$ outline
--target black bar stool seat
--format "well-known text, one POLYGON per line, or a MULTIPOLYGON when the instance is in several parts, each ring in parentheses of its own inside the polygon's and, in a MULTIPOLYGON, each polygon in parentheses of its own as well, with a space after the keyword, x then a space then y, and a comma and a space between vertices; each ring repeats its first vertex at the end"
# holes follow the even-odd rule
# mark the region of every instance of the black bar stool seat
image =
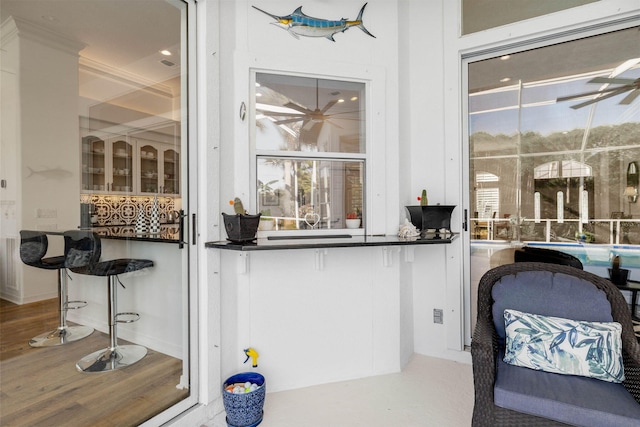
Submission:
POLYGON ((67 324, 66 316, 68 309, 77 309, 86 306, 86 301, 68 301, 67 274, 65 267, 65 255, 44 258, 48 249, 48 237, 43 231, 21 230, 20 257, 25 264, 33 267, 48 270, 58 270, 59 323, 57 329, 39 335, 29 340, 29 345, 33 347, 46 347, 64 345, 85 338, 93 332, 93 328, 81 325, 71 326, 67 324))
POLYGON ((136 345, 118 345, 117 332, 117 323, 130 323, 139 320, 139 314, 131 312, 117 313, 117 287, 119 275, 133 272, 154 266, 153 261, 145 259, 131 259, 127 258, 99 261, 101 254, 101 240, 97 234, 89 231, 74 230, 65 232, 65 254, 67 267, 74 273, 108 278, 108 313, 110 346, 94 352, 82 358, 76 365, 77 369, 82 372, 106 372, 120 369, 133 364, 145 357, 147 350, 144 346, 136 345), (125 316, 130 316, 126 319, 120 319, 125 316))

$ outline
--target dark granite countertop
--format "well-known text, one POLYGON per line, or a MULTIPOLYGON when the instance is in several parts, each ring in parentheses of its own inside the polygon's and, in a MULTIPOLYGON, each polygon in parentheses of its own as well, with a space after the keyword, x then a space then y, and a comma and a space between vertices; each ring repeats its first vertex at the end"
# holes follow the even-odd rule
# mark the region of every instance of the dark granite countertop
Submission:
POLYGON ((458 233, 442 235, 437 239, 433 233, 420 238, 402 238, 395 236, 352 236, 344 235, 332 237, 326 236, 288 236, 286 239, 275 235, 276 239, 258 239, 251 242, 241 243, 226 241, 209 242, 205 243, 205 247, 228 250, 243 251, 298 249, 328 248, 339 247, 360 247, 383 246, 402 246, 419 245, 442 244, 449 244, 458 237, 458 233))

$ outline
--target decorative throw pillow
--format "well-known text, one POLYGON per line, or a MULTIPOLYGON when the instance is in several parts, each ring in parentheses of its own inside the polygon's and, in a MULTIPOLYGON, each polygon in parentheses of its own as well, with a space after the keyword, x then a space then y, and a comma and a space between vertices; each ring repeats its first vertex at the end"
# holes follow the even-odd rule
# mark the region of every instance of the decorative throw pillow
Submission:
POLYGON ((506 336, 506 344, 504 362, 514 365, 561 374, 590 377, 609 382, 619 383, 624 380, 624 371, 622 355, 621 326, 618 322, 581 322, 568 319, 525 313, 519 311, 507 309, 504 313, 506 336))

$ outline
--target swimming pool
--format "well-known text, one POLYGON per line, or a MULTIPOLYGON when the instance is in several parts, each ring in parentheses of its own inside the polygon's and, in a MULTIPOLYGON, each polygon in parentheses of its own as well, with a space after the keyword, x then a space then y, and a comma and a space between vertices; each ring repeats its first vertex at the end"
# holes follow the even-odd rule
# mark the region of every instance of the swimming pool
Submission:
MULTIPOLYGON (((570 243, 526 242, 526 246, 531 246, 552 249, 567 253, 577 257, 583 263, 585 270, 589 270, 589 267, 609 267, 614 256, 619 255, 621 260, 621 267, 631 269, 640 269, 640 245, 614 245, 579 243, 570 243)), ((472 243, 471 248, 471 254, 480 256, 492 253, 501 249, 521 247, 524 244, 511 244, 504 242, 492 242, 472 243)))
POLYGON ((535 246, 558 250, 575 256, 580 259, 584 266, 601 266, 609 267, 614 256, 619 255, 622 268, 640 268, 640 246, 634 245, 612 245, 590 244, 565 244, 542 243, 530 242, 527 246, 535 246))

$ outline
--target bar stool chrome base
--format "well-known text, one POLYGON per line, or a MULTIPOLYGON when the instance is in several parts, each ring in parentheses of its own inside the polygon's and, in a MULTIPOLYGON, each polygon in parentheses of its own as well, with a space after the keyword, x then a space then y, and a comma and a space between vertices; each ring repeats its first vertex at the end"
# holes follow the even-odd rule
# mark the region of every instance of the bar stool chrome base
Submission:
POLYGON ((62 264, 58 272, 58 289, 59 311, 59 324, 56 330, 41 334, 31 339, 28 344, 32 347, 49 347, 67 344, 84 338, 92 334, 94 329, 90 327, 81 325, 69 326, 66 319, 68 310, 73 310, 82 308, 87 305, 87 301, 68 301, 67 278, 67 273, 62 264))
POLYGON ((65 257, 73 248, 79 255, 74 257, 76 262, 68 262, 67 266, 73 273, 107 277, 107 284, 108 298, 107 311, 109 344, 107 348, 89 354, 76 363, 77 370, 84 373, 109 372, 121 369, 136 363, 146 356, 148 350, 143 346, 133 344, 129 345, 118 345, 117 323, 132 323, 139 319, 139 314, 133 312, 117 313, 117 288, 118 284, 122 285, 117 276, 151 267, 154 265, 153 261, 144 259, 131 259, 127 258, 115 259, 100 262, 101 247, 100 238, 95 232, 76 230, 71 230, 64 233, 65 239, 65 257), (123 319, 124 315, 130 317, 123 319))
POLYGON ((92 327, 78 325, 80 326, 67 326, 63 328, 59 328, 50 332, 41 334, 33 338, 29 342, 30 347, 49 347, 67 344, 84 338, 92 334, 94 330, 92 327))
POLYGON ((144 346, 134 345, 123 345, 112 348, 108 348, 99 350, 84 357, 75 365, 78 371, 87 373, 102 372, 108 372, 124 368, 137 362, 146 356, 147 350, 144 346))

